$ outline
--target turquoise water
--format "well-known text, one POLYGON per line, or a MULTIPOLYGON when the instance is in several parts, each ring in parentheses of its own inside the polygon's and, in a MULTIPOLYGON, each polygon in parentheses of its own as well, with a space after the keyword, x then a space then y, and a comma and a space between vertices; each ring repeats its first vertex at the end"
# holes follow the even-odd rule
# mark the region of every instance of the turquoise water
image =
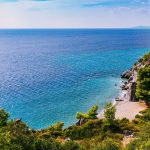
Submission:
POLYGON ((12 118, 21 118, 30 126, 34 128, 43 128, 59 121, 65 121, 65 127, 75 122, 75 113, 78 111, 85 112, 93 105, 98 105, 101 111, 106 102, 110 101, 117 96, 120 91, 119 85, 121 84, 120 74, 125 70, 130 68, 132 64, 150 48, 150 30, 0 30, 0 106, 6 109, 10 113, 12 118))

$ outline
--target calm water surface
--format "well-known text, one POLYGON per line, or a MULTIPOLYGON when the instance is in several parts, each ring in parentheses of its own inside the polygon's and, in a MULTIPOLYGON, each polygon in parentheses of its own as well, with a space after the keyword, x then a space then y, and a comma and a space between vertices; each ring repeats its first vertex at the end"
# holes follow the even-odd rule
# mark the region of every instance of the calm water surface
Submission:
POLYGON ((150 49, 150 30, 0 30, 0 106, 6 109, 10 113, 12 118, 21 118, 30 126, 34 128, 44 128, 58 121, 64 121, 66 126, 67 126, 75 122, 75 113, 78 111, 85 112, 93 105, 99 105, 100 110, 102 109, 105 103, 113 99, 120 92, 119 85, 122 83, 119 77, 122 72, 127 69, 141 56, 150 49))

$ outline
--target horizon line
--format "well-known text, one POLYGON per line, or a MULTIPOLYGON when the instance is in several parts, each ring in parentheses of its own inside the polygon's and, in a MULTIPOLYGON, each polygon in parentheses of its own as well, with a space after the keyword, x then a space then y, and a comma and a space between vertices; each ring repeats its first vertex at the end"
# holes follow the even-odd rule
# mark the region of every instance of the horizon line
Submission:
POLYGON ((62 30, 60 29, 64 30, 62 29, 69 29, 67 30, 72 29, 78 29, 76 30, 81 29, 150 29, 150 27, 149 26, 145 27, 141 27, 137 26, 138 27, 102 27, 96 28, 92 27, 94 28, 90 27, 90 28, 85 27, 77 28, 79 27, 73 28, 70 27, 66 28, 68 27, 60 28, 62 27, 58 28, 52 28, 54 27, 50 28, 43 28, 45 27, 41 28, 35 28, 37 27, 31 28, 26 27, 28 28, 18 28, 20 27, 16 28, 0 28, 0 30, 32 30, 30 29, 35 30, 53 30, 51 29, 55 30, 56 29, 57 30, 58 29, 62 30))

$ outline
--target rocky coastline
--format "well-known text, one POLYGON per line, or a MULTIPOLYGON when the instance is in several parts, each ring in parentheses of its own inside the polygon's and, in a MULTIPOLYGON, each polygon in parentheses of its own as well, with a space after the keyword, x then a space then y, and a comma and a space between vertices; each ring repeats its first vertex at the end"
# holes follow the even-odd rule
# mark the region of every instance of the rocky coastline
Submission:
POLYGON ((145 67, 145 66, 150 64, 150 60, 149 59, 146 61, 141 61, 141 59, 139 59, 138 62, 137 62, 133 65, 131 69, 126 71, 121 74, 121 78, 126 81, 122 83, 124 84, 121 87, 122 91, 126 91, 125 93, 127 94, 123 96, 129 101, 134 102, 138 101, 137 100, 135 95, 137 82, 138 71, 137 73, 138 69, 145 67))
POLYGON ((126 118, 130 120, 133 120, 137 114, 141 111, 146 109, 147 107, 147 106, 144 101, 140 100, 140 101, 136 99, 136 89, 138 73, 138 69, 145 67, 145 65, 150 64, 150 60, 146 61, 141 61, 139 58, 138 62, 137 62, 133 65, 131 69, 126 71, 121 74, 121 78, 123 79, 123 85, 120 87, 122 90, 121 94, 115 99, 116 113, 116 118, 122 119, 120 118, 126 118))
POLYGON ((136 70, 133 68, 130 69, 132 70, 127 70, 125 73, 124 71, 122 75, 121 73, 121 77, 123 80, 123 85, 121 87, 122 91, 124 91, 123 93, 125 94, 121 96, 124 96, 122 97, 118 97, 114 100, 119 101, 126 99, 126 100, 134 102, 137 101, 136 98, 135 94, 137 81, 137 70, 136 70))
MULTIPOLYGON (((142 68, 143 67, 148 63, 150 63, 150 61, 148 62, 143 62, 145 63, 139 61, 134 64, 131 68, 131 69, 126 71, 121 74, 122 82, 123 84, 119 87, 121 88, 121 92, 119 96, 115 98, 115 100, 114 104, 116 108, 116 118, 123 119, 121 118, 126 118, 130 120, 133 120, 137 114, 141 111, 146 109, 147 107, 147 106, 144 101, 140 100, 139 102, 136 98, 136 87, 137 83, 138 69, 142 68)), ((104 118, 103 112, 101 112, 98 116, 98 118, 104 118)))

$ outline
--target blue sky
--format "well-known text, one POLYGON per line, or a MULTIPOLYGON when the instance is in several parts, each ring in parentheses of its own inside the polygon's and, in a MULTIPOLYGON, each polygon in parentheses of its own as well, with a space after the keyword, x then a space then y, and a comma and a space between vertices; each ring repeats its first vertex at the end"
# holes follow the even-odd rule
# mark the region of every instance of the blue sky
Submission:
POLYGON ((0 0, 0 28, 118 28, 138 26, 150 26, 150 0, 0 0))

